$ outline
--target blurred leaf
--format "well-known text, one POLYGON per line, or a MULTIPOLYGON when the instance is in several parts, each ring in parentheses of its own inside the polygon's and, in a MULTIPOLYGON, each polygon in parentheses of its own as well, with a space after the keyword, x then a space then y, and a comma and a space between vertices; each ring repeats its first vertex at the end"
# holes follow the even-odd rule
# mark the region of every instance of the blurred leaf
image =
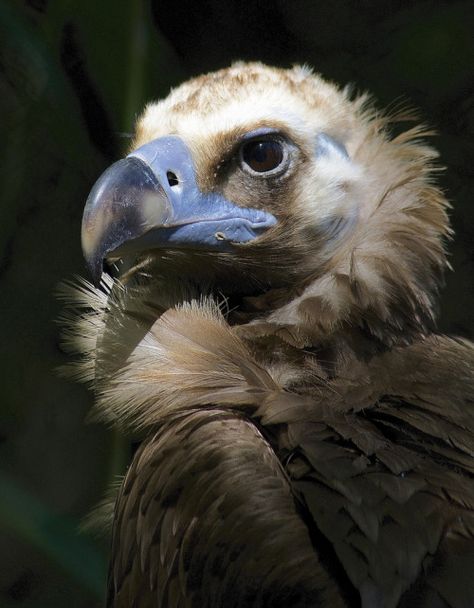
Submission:
POLYGON ((104 595, 106 575, 106 565, 101 555, 90 541, 86 538, 78 535, 76 525, 65 517, 56 514, 4 474, 0 474, 0 525, 15 533, 40 550, 68 573, 73 578, 99 597, 104 595))

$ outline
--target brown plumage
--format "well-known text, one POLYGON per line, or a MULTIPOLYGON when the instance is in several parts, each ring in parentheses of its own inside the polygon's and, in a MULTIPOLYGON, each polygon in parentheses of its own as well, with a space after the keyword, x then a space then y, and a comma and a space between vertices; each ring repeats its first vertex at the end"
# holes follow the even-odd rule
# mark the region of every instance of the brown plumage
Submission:
MULTIPOLYGON (((449 234, 445 198, 431 180, 434 150, 418 140, 425 132, 419 127, 390 139, 390 117, 377 114, 363 97, 355 100, 305 69, 279 70, 256 64, 236 64, 231 68, 190 81, 171 93, 165 101, 149 106, 139 121, 132 151, 151 141, 159 152, 165 141, 174 164, 153 188, 166 206, 191 185, 181 174, 181 158, 191 159, 199 197, 218 206, 219 196, 253 215, 265 211, 266 230, 243 241, 228 239, 225 222, 215 241, 150 243, 149 237, 174 227, 168 218, 151 226, 148 214, 124 236, 122 227, 105 248, 105 234, 125 213, 119 205, 95 195, 86 212, 83 237, 86 256, 96 267, 103 257, 125 260, 121 278, 102 277, 102 290, 86 284, 66 291, 75 318, 65 338, 83 356, 73 372, 95 385, 98 416, 143 439, 118 492, 114 511, 107 605, 113 607, 191 607, 290 606, 387 608, 402 607, 470 608, 474 605, 474 346, 465 340, 433 334, 437 290, 446 266, 444 240, 449 234), (247 160, 259 169, 249 171, 247 160)), ((206 231, 207 215, 192 228, 206 231)))

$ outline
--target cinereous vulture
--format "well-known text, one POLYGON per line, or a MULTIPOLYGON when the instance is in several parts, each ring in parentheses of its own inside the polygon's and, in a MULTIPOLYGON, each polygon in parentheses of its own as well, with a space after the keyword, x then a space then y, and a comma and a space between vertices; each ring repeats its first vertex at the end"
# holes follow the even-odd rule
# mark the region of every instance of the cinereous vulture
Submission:
POLYGON ((116 608, 351 607, 376 608, 473 608, 474 600, 474 347, 468 340, 437 334, 434 323, 438 289, 446 267, 445 242, 450 233, 447 201, 433 179, 435 151, 422 140, 426 130, 418 126, 392 136, 391 123, 408 117, 382 114, 367 100, 323 80, 306 68, 274 69, 255 63, 236 63, 230 68, 195 78, 172 91, 165 100, 149 104, 139 119, 129 154, 111 166, 97 181, 85 205, 82 233, 83 251, 96 286, 84 282, 67 292, 73 317, 65 339, 81 357, 74 374, 93 385, 100 417, 140 442, 117 493, 113 515, 107 606, 116 608), (102 273, 104 260, 111 274, 102 273))

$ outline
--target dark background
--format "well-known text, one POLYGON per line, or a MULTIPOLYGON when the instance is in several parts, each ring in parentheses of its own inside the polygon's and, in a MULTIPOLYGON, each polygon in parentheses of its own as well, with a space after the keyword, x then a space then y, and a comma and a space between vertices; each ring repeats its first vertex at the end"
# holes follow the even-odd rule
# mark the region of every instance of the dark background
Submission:
POLYGON ((472 2, 432 2, 313 0, 250 2, 207 0, 201 2, 161 0, 154 2, 38 0, 12 2, 0 1, 0 313, 0 607, 82 607, 101 606, 106 564, 106 542, 76 533, 79 522, 103 494, 110 480, 123 471, 129 456, 129 443, 99 425, 84 424, 92 397, 83 387, 60 379, 54 369, 67 360, 59 345, 57 319, 61 306, 53 294, 59 281, 84 272, 79 239, 82 209, 90 187, 105 167, 122 155, 136 116, 147 100, 166 96, 169 89, 193 75, 225 66, 235 59, 254 59, 289 67, 293 62, 308 63, 325 76, 342 84, 353 82, 359 90, 370 90, 380 106, 407 102, 419 109, 422 120, 435 127, 439 134, 433 142, 441 152, 441 162, 449 168, 440 178, 453 204, 452 219, 457 238, 450 246, 455 273, 449 273, 441 307, 441 329, 473 338, 474 328, 473 250, 474 214, 472 196, 474 181, 474 6, 472 2))

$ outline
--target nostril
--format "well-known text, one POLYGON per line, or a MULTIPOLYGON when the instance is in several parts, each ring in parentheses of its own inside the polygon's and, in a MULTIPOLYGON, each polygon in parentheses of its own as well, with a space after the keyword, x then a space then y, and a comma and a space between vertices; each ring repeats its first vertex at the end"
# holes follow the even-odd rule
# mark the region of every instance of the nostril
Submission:
POLYGON ((178 185, 179 181, 175 173, 168 171, 167 173, 167 177, 169 185, 172 187, 178 185))

